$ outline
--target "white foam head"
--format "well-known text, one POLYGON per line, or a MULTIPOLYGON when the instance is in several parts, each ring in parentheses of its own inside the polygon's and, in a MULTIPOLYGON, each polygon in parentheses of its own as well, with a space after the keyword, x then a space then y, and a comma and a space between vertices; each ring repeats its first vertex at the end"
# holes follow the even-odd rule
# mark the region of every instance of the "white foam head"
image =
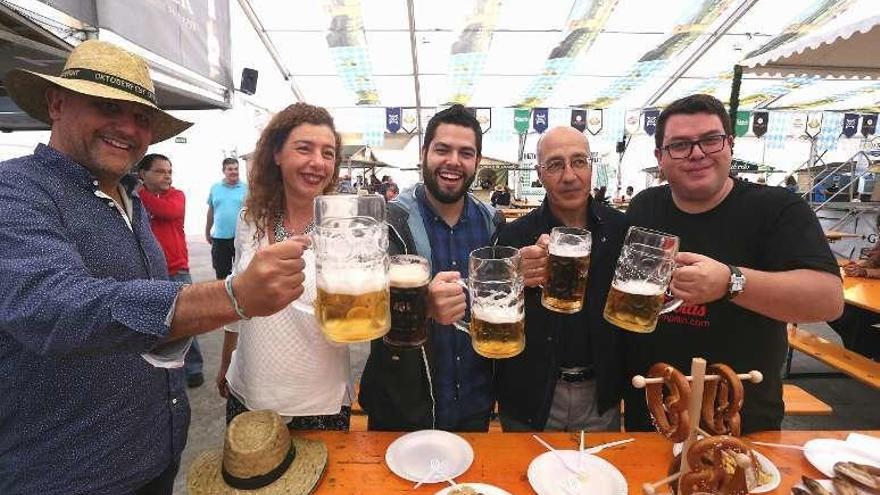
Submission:
POLYGON ((589 256, 591 251, 591 246, 585 243, 580 245, 562 244, 550 244, 549 251, 551 255, 562 257, 582 257, 589 256))
POLYGON ((346 269, 322 269, 317 278, 317 287, 323 291, 334 294, 357 295, 388 289, 388 278, 383 271, 372 269, 360 269, 353 267, 346 269))
POLYGON ((472 314, 472 318, 477 318, 485 322, 496 324, 514 323, 519 321, 522 317, 518 307, 484 307, 474 305, 471 310, 472 314))
POLYGON ((390 267, 389 276, 392 286, 396 287, 405 288, 420 287, 427 284, 430 280, 430 273, 425 265, 414 263, 404 263, 402 264, 392 263, 390 267))
POLYGON ((663 286, 643 280, 628 280, 626 281, 614 281, 612 287, 621 292, 635 295, 650 296, 654 296, 662 294, 666 291, 663 286))

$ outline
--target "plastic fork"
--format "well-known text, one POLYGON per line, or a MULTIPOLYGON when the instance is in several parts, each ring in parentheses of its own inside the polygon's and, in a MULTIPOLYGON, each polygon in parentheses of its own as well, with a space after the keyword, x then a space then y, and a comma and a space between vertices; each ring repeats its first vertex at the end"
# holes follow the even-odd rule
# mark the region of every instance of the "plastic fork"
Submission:
POLYGON ((428 472, 413 488, 413 490, 418 489, 422 485, 428 481, 434 474, 441 473, 445 472, 446 468, 444 462, 437 458, 432 458, 429 463, 430 468, 428 472))

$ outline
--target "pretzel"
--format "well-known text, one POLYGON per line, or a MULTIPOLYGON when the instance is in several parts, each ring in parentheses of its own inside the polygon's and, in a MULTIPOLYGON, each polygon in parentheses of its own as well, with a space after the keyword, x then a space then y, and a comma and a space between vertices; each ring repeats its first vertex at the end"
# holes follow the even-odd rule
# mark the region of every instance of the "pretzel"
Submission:
POLYGON ((708 366, 707 374, 715 374, 719 376, 718 380, 705 382, 704 387, 701 418, 704 429, 714 435, 726 435, 739 436, 741 432, 740 426, 741 422, 739 412, 742 408, 744 395, 743 387, 740 378, 734 370, 725 364, 717 363, 708 366))
POLYGON ((656 429, 663 435, 674 442, 682 442, 688 437, 690 424, 688 410, 688 406, 690 395, 690 387, 686 377, 679 371, 667 363, 660 362, 653 365, 648 372, 648 377, 659 377, 663 379, 663 383, 650 383, 645 386, 646 401, 656 429), (668 391, 668 395, 664 395, 664 391, 668 391))
POLYGON ((746 467, 752 462, 750 449, 740 439, 727 435, 722 435, 703 438, 695 442, 687 453, 687 459, 691 470, 681 476, 678 486, 678 495, 692 495, 699 492, 705 492, 720 495, 745 495, 749 491, 746 476, 746 467))

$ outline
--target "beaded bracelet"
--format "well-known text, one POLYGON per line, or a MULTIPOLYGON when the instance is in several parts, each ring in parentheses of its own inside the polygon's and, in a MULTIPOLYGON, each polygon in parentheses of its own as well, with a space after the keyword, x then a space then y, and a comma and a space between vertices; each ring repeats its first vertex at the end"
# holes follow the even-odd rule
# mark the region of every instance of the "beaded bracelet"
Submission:
POLYGON ((248 320, 252 318, 245 315, 243 310, 239 304, 233 291, 232 282, 235 276, 231 274, 226 277, 225 282, 225 288, 230 300, 234 310, 240 319, 244 320, 248 320))

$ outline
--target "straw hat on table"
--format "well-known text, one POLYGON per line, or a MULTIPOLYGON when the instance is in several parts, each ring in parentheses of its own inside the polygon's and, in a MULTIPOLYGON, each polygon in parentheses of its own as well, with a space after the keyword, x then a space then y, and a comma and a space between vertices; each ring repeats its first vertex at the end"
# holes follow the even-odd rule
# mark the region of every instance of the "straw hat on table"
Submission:
POLYGON ((321 478, 327 463, 327 448, 322 442, 293 437, 279 415, 275 411, 263 410, 242 413, 234 418, 228 425, 223 449, 217 449, 204 452, 191 464, 187 476, 187 488, 190 495, 257 494, 262 495, 306 495, 313 492, 321 478))
POLYGON ((78 45, 70 54, 59 77, 51 76, 23 69, 14 69, 7 74, 4 83, 9 95, 18 106, 35 119, 52 124, 47 108, 46 91, 50 86, 60 87, 84 95, 114 100, 132 102, 155 110, 152 122, 153 144, 174 136, 190 127, 192 123, 178 119, 158 108, 153 84, 147 63, 140 57, 110 43, 98 40, 87 40, 78 45))

